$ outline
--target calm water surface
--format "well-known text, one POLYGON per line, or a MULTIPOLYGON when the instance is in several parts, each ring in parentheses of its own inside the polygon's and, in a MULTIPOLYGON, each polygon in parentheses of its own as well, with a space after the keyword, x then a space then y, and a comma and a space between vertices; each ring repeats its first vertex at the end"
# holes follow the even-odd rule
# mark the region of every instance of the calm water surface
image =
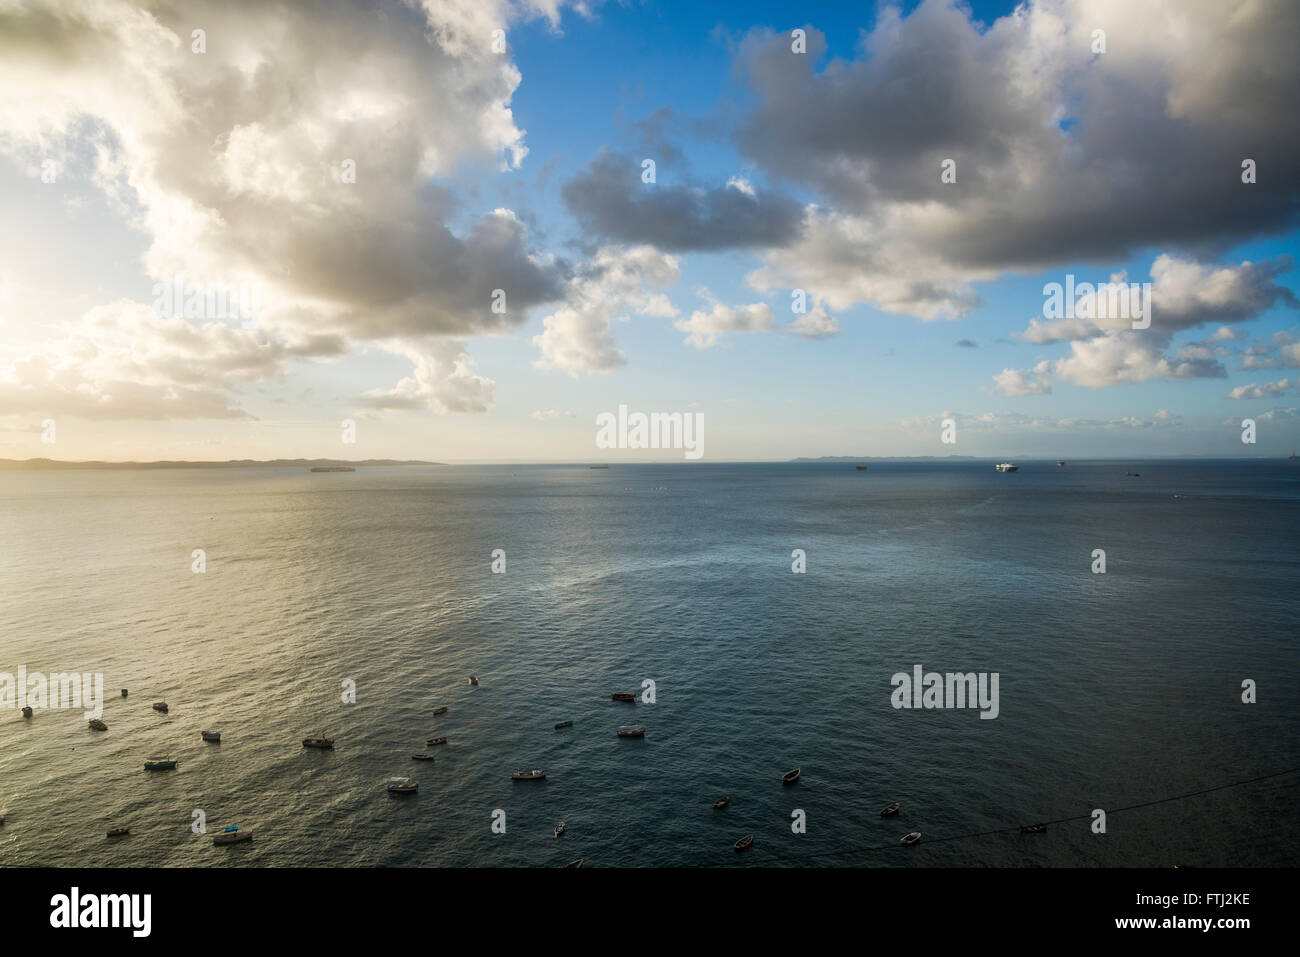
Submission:
POLYGON ((0 865, 363 865, 554 866, 584 856, 588 866, 837 865, 899 866, 1294 865, 1300 857, 1297 774, 1113 815, 1103 837, 1079 820, 1036 834, 941 839, 1149 801, 1299 766, 1300 467, 1284 462, 1024 463, 1016 475, 996 475, 987 463, 879 463, 863 474, 841 464, 380 468, 330 475, 287 469, 0 472, 0 671, 103 672, 108 733, 90 732, 80 711, 0 711, 0 865), (1000 673, 1000 717, 981 721, 977 711, 894 710, 890 677, 919 663, 927 670, 1000 673), (212 847, 210 831, 233 823, 256 833, 251 845, 212 847), (646 678, 656 682, 656 704, 611 702, 611 691, 638 691, 646 678), (391 774, 416 778, 419 795, 394 798, 382 789, 391 774), (410 760, 433 734, 450 736, 433 763, 410 760), (160 752, 180 760, 176 772, 145 773, 143 759, 160 752), (334 752, 303 750, 300 739, 323 731, 338 740, 334 752), (548 768, 544 783, 512 783, 512 769, 548 768), (927 836, 915 849, 897 848, 898 836, 915 828, 927 836), (618 725, 645 725, 645 740, 618 740, 618 725), (1240 703, 1245 678, 1257 681, 1259 704, 1240 703), (807 574, 791 574, 793 548, 807 551, 807 574), (1107 574, 1090 573, 1094 548, 1106 550, 1107 574), (506 574, 490 573, 494 548, 507 551, 506 574), (194 809, 205 811, 209 835, 191 833, 194 809), (193 549, 206 549, 207 573, 191 572, 193 549), (806 812, 807 834, 791 833, 792 810, 806 812), (105 829, 130 824, 131 837, 109 843, 105 829), (730 846, 746 832, 757 840, 744 856, 730 846), (879 807, 897 799, 903 814, 882 821, 879 807), (506 811, 506 834, 491 832, 493 810, 506 811), (356 704, 341 702, 344 680, 356 681, 356 704), (801 782, 783 788, 779 775, 798 765, 801 782), (224 733, 220 746, 199 741, 208 727, 224 733), (732 807, 715 813, 709 803, 726 793, 732 807))

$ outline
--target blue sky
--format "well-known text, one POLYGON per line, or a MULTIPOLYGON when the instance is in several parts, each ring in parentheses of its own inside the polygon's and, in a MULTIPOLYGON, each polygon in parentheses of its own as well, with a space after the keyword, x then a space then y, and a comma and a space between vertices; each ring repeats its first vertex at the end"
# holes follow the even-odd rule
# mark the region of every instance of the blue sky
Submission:
POLYGON ((1293 108, 1260 78, 1266 66, 1282 92, 1296 90, 1296 63, 1276 58, 1277 23, 1228 21, 1222 4, 1189 4, 1172 12, 1064 0, 1015 8, 1009 4, 600 4, 586 11, 485 4, 479 12, 391 5, 389 25, 342 1, 316 11, 197 4, 141 25, 124 3, 95 23, 56 3, 53 21, 9 23, 0 135, 0 456, 110 459, 326 456, 518 461, 594 459, 594 415, 617 408, 705 413, 708 459, 770 459, 822 455, 1285 455, 1297 441, 1296 199, 1293 108), (1107 324, 1040 333, 1046 281, 1153 281, 1157 271, 1150 335, 1107 324), (217 315, 160 320, 150 302, 153 282, 180 269, 211 284, 257 283, 271 307, 252 324, 217 315), (808 336, 792 334, 791 288, 803 288, 830 325, 808 336), (308 49, 287 54, 265 39, 279 30, 313 33, 308 49), (496 26, 508 33, 508 55, 487 57, 477 44, 496 26), (513 301, 504 321, 477 306, 499 285, 513 301), (1219 53, 1213 87, 1200 81, 1197 66, 1212 42, 1219 53), (807 29, 810 64, 790 59, 791 29, 807 29), (653 157, 658 181, 645 185, 622 169, 653 157), (336 177, 339 156, 357 154, 353 192, 336 177), (1239 156, 1259 160, 1259 183, 1240 184, 1239 156), (208 50, 190 52, 189 27, 207 22, 208 50), (939 157, 956 156, 957 183, 940 186, 939 157), (162 59, 162 67, 133 75, 134 50, 162 59), (340 420, 357 422, 357 445, 339 448, 340 420), (938 443, 944 417, 958 421, 957 446, 938 443), (1243 417, 1258 420, 1257 444, 1239 441, 1243 417), (1106 28, 1107 52, 1086 49, 1096 25, 1106 28), (57 445, 40 442, 45 420, 58 421, 57 445), (705 348, 685 342, 690 328, 707 332, 705 348))

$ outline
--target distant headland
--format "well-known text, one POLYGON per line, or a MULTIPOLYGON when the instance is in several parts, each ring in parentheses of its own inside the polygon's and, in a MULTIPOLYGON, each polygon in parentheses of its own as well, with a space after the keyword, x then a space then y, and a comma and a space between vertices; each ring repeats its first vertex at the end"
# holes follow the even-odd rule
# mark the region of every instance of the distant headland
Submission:
POLYGON ((44 458, 36 458, 24 460, 0 459, 0 470, 120 469, 172 469, 217 468, 291 467, 312 468, 341 467, 430 466, 440 466, 446 463, 415 460, 370 459, 355 461, 332 459, 298 459, 203 461, 190 461, 174 460, 143 462, 79 461, 63 461, 44 458))

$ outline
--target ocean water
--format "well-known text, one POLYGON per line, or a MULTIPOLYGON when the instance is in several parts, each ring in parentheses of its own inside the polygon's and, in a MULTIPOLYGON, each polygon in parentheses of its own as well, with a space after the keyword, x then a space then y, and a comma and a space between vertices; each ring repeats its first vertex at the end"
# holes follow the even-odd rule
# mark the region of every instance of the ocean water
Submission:
POLYGON ((557 866, 582 856, 589 866, 1293 866, 1300 857, 1300 773, 1112 814, 1098 836, 1084 817, 1033 835, 982 832, 1140 804, 1299 767, 1300 466, 1285 462, 1023 462, 1018 474, 997 475, 986 462, 874 462, 865 474, 838 463, 372 468, 333 475, 286 469, 0 472, 0 672, 103 672, 107 733, 91 732, 80 710, 0 711, 0 866, 557 866), (998 672, 1000 712, 894 709, 891 676, 920 664, 928 671, 998 672), (251 844, 214 848, 210 832, 233 823, 256 834, 251 844), (397 798, 382 788, 392 774, 416 778, 419 794, 397 798), (655 703, 618 704, 609 693, 638 690, 653 680, 655 703), (176 772, 145 773, 143 759, 159 752, 180 760, 176 772), (450 737, 431 763, 410 760, 433 734, 450 737), (337 738, 333 752, 303 749, 300 739, 322 732, 337 738), (511 770, 548 768, 544 783, 512 783, 511 770), (644 741, 615 737, 628 722, 646 726, 644 741), (1241 703, 1242 680, 1257 682, 1258 703, 1241 703), (807 551, 807 573, 791 573, 794 548, 807 551), (1106 550, 1107 574, 1091 573, 1095 548, 1106 550), (495 548, 506 550, 506 574, 490 572, 495 548), (206 550, 206 573, 190 570, 195 548, 206 550), (896 846, 911 829, 925 835, 915 848, 896 846), (903 813, 881 820, 878 809, 896 799, 903 813), (209 834, 193 833, 194 811, 204 811, 209 834), (755 846, 737 855, 732 842, 750 832, 755 846), (807 833, 791 832, 794 811, 804 811, 807 833), (121 824, 131 836, 109 842, 104 830, 121 824), (223 732, 220 746, 199 740, 205 728, 223 732), (802 779, 786 788, 779 776, 797 766, 802 779), (356 703, 341 701, 347 679, 356 682, 356 703), (505 834, 492 832, 495 811, 505 811, 505 834))

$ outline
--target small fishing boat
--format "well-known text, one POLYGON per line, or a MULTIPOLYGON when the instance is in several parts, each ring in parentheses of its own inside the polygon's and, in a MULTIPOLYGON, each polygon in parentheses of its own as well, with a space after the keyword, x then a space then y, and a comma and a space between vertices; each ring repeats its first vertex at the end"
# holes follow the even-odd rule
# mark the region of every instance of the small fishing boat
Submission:
POLYGON ((573 721, 563 721, 558 723, 554 725, 555 730, 558 730, 571 727, 573 726, 573 721))
POLYGON ((644 738, 645 734, 645 727, 635 726, 621 726, 617 732, 617 736, 625 738, 644 738))
POLYGON ((169 711, 169 707, 165 701, 152 704, 153 709, 161 713, 166 713, 169 711))
POLYGON ((566 826, 562 821, 555 826, 554 831, 554 835, 557 839, 566 832, 566 826))
POLYGON ((801 769, 797 768, 782 775, 783 784, 789 785, 794 783, 800 778, 801 769))
POLYGON ((868 468, 868 466, 859 464, 855 466, 855 471, 866 471, 868 468))
POLYGON ((470 676, 468 680, 468 684, 472 686, 477 686, 479 683, 477 676, 470 676))
POLYGON ((33 714, 33 708, 30 706, 25 706, 20 710, 24 718, 31 718, 33 714))
POLYGON ((402 794, 416 793, 418 785, 408 777, 392 777, 387 780, 386 789, 389 793, 402 794))
POLYGON ((412 759, 420 761, 431 761, 435 760, 435 756, 427 753, 416 753, 412 755, 412 759))
POLYGON ((215 743, 221 743, 221 733, 217 731, 201 731, 201 738, 205 741, 215 743))
POLYGON ((564 868, 581 868, 585 862, 585 858, 579 858, 565 865, 564 864, 564 868))
POLYGON ((128 697, 128 689, 122 687, 121 692, 121 697, 124 698, 128 697))
POLYGON ((1125 475, 1127 477, 1140 477, 1140 473, 1134 472, 1126 472, 1125 475))
POLYGON ((901 806, 899 802, 892 802, 881 810, 880 815, 882 817, 887 817, 895 815, 899 813, 901 806))
POLYGON ((1013 463, 1005 462, 995 465, 995 471, 1002 473, 1013 473, 1018 471, 1018 466, 1013 463))
POLYGON ((175 769, 177 765, 178 761, 162 756, 157 756, 147 759, 144 765, 145 770, 166 770, 175 769))
POLYGON ((915 844, 921 839, 921 832, 915 831, 903 836, 900 840, 900 844, 903 846, 910 846, 915 844))
POLYGON ((334 739, 327 738, 322 736, 322 737, 309 738, 303 739, 302 744, 304 748, 332 749, 334 746, 334 739))
POLYGON ((1066 463, 1062 460, 1058 460, 1056 463, 1057 467, 1064 467, 1066 463))
POLYGON ((445 714, 449 709, 445 706, 441 706, 434 709, 433 714, 435 716, 445 714))
POLYGON ((531 770, 529 771, 514 771, 511 776, 513 780, 523 781, 528 780, 543 780, 546 776, 546 770, 531 770))
POLYGON ((713 802, 712 807, 715 809, 724 809, 730 804, 730 796, 725 796, 713 802))
POLYGON ((109 830, 106 833, 107 837, 117 837, 129 835, 130 831, 130 827, 117 827, 109 830))
POLYGON ((739 852, 748 849, 754 843, 754 836, 751 834, 743 837, 735 842, 734 849, 739 852))
POLYGON ((430 747, 445 744, 448 739, 445 735, 441 737, 435 737, 427 740, 426 745, 430 747))
POLYGON ((104 731, 108 730, 107 724, 100 719, 90 719, 88 725, 90 729, 98 731, 104 731))
POLYGON ((1045 833, 1047 829, 1047 824, 1034 824, 1030 825, 1021 825, 1019 831, 1022 834, 1030 834, 1045 833))
POLYGON ((237 825, 225 828, 222 832, 214 835, 213 841, 214 845, 227 845, 237 843, 244 841, 251 840, 253 835, 250 831, 241 831, 237 825))
POLYGON ((636 695, 632 693, 613 693, 611 696, 612 700, 626 702, 635 702, 636 698, 636 695))

